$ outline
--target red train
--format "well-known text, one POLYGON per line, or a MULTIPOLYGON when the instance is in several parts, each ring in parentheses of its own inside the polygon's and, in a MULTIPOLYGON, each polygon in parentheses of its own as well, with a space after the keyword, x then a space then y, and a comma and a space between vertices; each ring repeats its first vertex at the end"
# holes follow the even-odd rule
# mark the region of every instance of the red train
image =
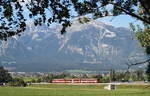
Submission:
POLYGON ((52 83, 98 83, 98 80, 94 78, 75 78, 73 79, 54 79, 53 78, 52 83))

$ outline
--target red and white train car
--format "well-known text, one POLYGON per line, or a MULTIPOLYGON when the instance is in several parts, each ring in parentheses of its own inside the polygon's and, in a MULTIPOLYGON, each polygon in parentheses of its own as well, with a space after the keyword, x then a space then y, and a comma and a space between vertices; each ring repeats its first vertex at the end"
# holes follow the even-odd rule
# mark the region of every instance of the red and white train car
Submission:
POLYGON ((73 79, 54 79, 53 78, 52 83, 98 83, 98 80, 94 78, 75 78, 73 79))
POLYGON ((53 78, 52 83, 65 83, 65 80, 63 79, 54 79, 53 78))

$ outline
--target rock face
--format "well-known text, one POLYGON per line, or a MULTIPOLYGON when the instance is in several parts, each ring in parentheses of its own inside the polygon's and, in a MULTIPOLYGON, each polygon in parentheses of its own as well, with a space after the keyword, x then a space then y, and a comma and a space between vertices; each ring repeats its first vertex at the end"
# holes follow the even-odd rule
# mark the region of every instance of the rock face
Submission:
POLYGON ((130 56, 134 56, 138 54, 143 54, 143 50, 139 46, 138 42, 133 38, 133 36, 129 30, 125 28, 117 28, 100 21, 92 20, 94 21, 89 22, 85 24, 80 24, 76 21, 74 21, 72 26, 67 29, 67 33, 63 35, 59 33, 61 26, 55 25, 49 28, 43 25, 42 27, 35 27, 31 25, 28 25, 27 31, 23 33, 21 37, 15 37, 11 38, 7 41, 1 41, 0 48, 0 60, 2 65, 8 67, 12 71, 28 71, 32 72, 39 71, 59 71, 79 69, 82 70, 95 70, 95 71, 111 69, 111 68, 116 69, 122 69, 127 68, 125 64, 127 60, 130 56))

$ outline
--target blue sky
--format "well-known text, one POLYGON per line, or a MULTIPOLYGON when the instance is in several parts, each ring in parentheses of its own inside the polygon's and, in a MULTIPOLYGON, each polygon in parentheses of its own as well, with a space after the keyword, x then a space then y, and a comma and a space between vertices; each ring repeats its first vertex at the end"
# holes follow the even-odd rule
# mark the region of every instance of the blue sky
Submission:
MULTIPOLYGON (((129 23, 132 23, 136 25, 137 24, 138 24, 143 27, 142 24, 142 22, 128 15, 119 15, 121 16, 109 17, 99 18, 99 20, 103 20, 104 21, 112 23, 110 24, 116 27, 124 27, 129 28, 129 23)), ((25 14, 28 15, 27 13, 30 11, 25 10, 25 14)), ((75 14, 74 10, 73 12, 72 10, 71 14, 75 14)), ((26 0, 25 0, 26 2, 28 1, 26 0)), ((112 6, 107 6, 110 7, 112 6)), ((51 14, 46 14, 49 15, 51 14)), ((31 0, 27 0, 29 1, 31 0)))
POLYGON ((101 18, 99 19, 107 22, 110 22, 113 26, 118 27, 125 27, 129 28, 129 23, 138 24, 141 26, 142 26, 142 22, 128 15, 119 15, 121 16, 111 17, 107 17, 101 18))

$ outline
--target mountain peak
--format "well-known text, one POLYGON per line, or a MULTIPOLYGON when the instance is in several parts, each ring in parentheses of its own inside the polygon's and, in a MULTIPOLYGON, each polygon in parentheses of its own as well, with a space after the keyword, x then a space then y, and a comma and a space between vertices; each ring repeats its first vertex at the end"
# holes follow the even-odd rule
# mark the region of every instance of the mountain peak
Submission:
POLYGON ((13 71, 61 71, 73 69, 96 70, 102 70, 110 68, 118 69, 122 69, 127 67, 125 64, 128 57, 137 53, 138 52, 139 54, 143 52, 141 48, 142 47, 139 47, 136 40, 132 40, 130 37, 130 32, 128 29, 122 28, 116 28, 106 23, 99 20, 93 20, 89 22, 84 24, 80 24, 77 20, 73 22, 71 27, 67 28, 67 33, 63 35, 60 34, 61 27, 60 26, 46 27, 44 26, 35 28, 32 26, 26 30, 27 34, 25 34, 16 40, 11 39, 13 40, 8 41, 9 43, 8 47, 3 49, 4 50, 6 55, 0 57, 1 61, 10 62, 16 62, 15 64, 5 65, 8 67, 13 67, 13 71), (13 47, 12 42, 16 45, 13 47), (36 29, 36 32, 32 32, 35 31, 36 29))

